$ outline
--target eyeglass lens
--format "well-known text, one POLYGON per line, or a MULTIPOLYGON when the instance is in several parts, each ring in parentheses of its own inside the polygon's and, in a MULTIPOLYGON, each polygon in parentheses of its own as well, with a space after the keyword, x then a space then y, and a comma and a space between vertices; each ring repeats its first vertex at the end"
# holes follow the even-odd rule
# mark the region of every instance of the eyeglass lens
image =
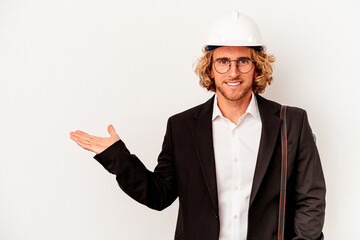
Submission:
POLYGON ((223 74, 229 71, 231 67, 231 62, 234 61, 236 62, 238 69, 241 73, 246 73, 250 72, 253 66, 253 62, 251 59, 247 58, 243 58, 236 60, 222 59, 218 59, 214 61, 214 66, 216 71, 222 74, 223 74))

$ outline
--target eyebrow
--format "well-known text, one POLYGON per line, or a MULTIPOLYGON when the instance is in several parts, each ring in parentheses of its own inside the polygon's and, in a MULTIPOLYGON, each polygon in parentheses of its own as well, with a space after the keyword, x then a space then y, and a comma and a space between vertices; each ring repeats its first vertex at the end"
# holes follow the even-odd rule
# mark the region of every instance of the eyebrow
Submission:
MULTIPOLYGON (((216 59, 215 60, 215 61, 220 60, 230 60, 230 58, 224 57, 220 57, 216 59)), ((235 60, 246 59, 252 60, 250 59, 252 58, 247 57, 240 57, 235 60)))

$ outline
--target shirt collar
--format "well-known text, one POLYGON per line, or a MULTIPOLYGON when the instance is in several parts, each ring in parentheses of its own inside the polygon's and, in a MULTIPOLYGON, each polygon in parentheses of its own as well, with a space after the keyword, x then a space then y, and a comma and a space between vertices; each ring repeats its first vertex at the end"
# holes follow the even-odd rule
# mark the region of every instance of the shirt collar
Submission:
MULTIPOLYGON (((255 94, 252 91, 252 95, 251 100, 244 115, 249 114, 258 120, 261 120, 257 102, 255 94)), ((224 118, 225 118, 222 114, 218 106, 217 95, 216 93, 215 96, 213 110, 212 120, 215 120, 218 116, 224 118)))

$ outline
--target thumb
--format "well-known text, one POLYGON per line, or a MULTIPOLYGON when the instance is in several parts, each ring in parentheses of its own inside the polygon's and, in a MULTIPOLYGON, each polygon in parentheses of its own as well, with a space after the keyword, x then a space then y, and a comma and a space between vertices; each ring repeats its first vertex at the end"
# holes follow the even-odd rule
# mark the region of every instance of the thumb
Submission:
POLYGON ((110 124, 108 127, 108 132, 110 135, 111 136, 117 135, 113 126, 113 125, 110 124))

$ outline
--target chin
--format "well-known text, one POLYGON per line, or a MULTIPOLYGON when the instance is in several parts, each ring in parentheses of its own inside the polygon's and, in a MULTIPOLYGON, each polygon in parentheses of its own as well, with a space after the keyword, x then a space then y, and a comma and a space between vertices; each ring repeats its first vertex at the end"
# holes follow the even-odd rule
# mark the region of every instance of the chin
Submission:
POLYGON ((224 96, 227 100, 232 101, 234 102, 243 100, 245 96, 243 95, 239 96, 232 96, 230 97, 224 96))
POLYGON ((227 93, 220 90, 219 92, 226 100, 234 102, 243 100, 245 98, 249 95, 249 92, 251 97, 251 91, 242 91, 238 93, 227 93))

